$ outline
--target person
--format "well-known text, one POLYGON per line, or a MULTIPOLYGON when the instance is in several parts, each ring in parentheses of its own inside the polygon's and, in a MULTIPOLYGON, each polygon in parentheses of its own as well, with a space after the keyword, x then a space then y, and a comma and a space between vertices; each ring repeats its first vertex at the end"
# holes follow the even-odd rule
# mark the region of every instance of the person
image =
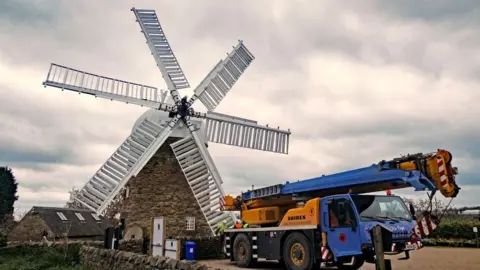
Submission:
POLYGON ((331 228, 335 228, 339 226, 337 217, 332 208, 331 207, 329 211, 330 221, 330 226, 331 228))
POLYGON ((220 241, 222 249, 225 253, 225 233, 224 231, 227 224, 226 220, 217 225, 216 235, 220 237, 220 241))
POLYGON ((242 228, 242 225, 240 220, 236 220, 238 221, 235 223, 235 228, 239 228, 237 229, 242 228))

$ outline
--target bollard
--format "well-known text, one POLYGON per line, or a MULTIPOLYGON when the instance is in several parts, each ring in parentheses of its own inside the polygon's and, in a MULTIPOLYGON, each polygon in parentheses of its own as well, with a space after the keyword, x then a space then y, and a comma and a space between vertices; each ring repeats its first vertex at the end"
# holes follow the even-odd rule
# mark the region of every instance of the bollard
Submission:
POLYGON ((373 228, 372 232, 373 236, 374 248, 375 252, 376 260, 375 259, 376 270, 390 270, 392 269, 390 260, 385 260, 384 255, 384 246, 383 231, 382 233, 383 228, 378 225, 373 228))

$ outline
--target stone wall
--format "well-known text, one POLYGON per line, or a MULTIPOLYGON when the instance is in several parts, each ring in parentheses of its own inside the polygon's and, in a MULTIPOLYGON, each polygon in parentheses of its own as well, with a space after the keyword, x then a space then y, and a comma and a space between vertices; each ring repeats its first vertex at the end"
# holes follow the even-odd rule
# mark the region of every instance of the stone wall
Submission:
POLYGON ((210 259, 218 259, 223 258, 224 255, 222 251, 222 247, 221 242, 219 237, 184 237, 182 238, 176 238, 181 240, 181 245, 180 258, 184 259, 185 255, 185 242, 190 241, 195 242, 195 260, 210 259))
POLYGON ((209 269, 205 266, 196 262, 178 261, 173 259, 155 256, 150 256, 115 250, 100 249, 92 247, 82 246, 80 250, 80 260, 81 264, 93 270, 115 269, 118 270, 143 269, 170 269, 193 270, 206 270, 209 269))
MULTIPOLYGON (((188 241, 192 241, 196 243, 195 252, 195 260, 216 259, 220 259, 224 257, 222 250, 221 242, 219 237, 194 237, 196 238, 188 237, 179 237, 175 239, 180 240, 181 245, 180 256, 181 260, 185 258, 185 243, 188 241)), ((123 241, 118 245, 118 250, 140 254, 142 254, 143 240, 130 240, 128 241, 123 241)), ((90 244, 88 245, 103 248, 103 242, 102 245, 94 245, 90 244)))
POLYGON ((8 233, 7 240, 9 242, 14 242, 41 241, 43 237, 43 231, 45 230, 48 234, 47 238, 51 239, 54 238, 54 234, 48 227, 44 221, 39 215, 28 212, 25 216, 9 234, 8 233))
MULTIPOLYGON (((223 258, 222 248, 221 243, 219 237, 177 237, 176 239, 180 240, 181 242, 180 258, 183 259, 185 258, 185 242, 192 241, 196 243, 195 258, 196 260, 213 259, 218 259, 223 258)), ((122 241, 119 245, 118 250, 142 254, 142 250, 143 240, 129 240, 127 241, 122 241)))
POLYGON ((165 218, 166 238, 185 237, 211 236, 211 231, 175 157, 171 148, 170 144, 180 139, 178 138, 168 138, 137 176, 130 179, 127 185, 129 192, 129 197, 124 199, 122 207, 122 218, 125 218, 126 228, 126 232, 130 226, 138 226, 142 228, 144 236, 149 236, 151 229, 151 223, 153 217, 163 216, 165 218), (186 217, 195 217, 195 231, 186 231, 186 217))
POLYGON ((52 241, 46 242, 42 241, 22 242, 10 242, 8 243, 8 247, 22 246, 49 246, 53 247, 58 246, 63 246, 67 245, 74 246, 89 246, 99 248, 103 248, 104 246, 104 242, 102 241, 92 241, 72 240, 68 240, 68 243, 65 243, 63 240, 54 242, 52 241))
POLYGON ((143 244, 143 240, 128 240, 126 241, 121 241, 121 242, 118 246, 118 250, 130 252, 137 253, 141 254, 142 252, 143 244))

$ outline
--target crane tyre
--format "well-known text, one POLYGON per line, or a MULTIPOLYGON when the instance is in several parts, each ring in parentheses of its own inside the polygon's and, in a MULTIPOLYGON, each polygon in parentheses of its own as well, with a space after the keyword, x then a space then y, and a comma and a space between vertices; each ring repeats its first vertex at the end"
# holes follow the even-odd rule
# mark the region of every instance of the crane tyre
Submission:
POLYGON ((233 245, 233 255, 236 265, 243 268, 247 268, 251 265, 252 261, 252 247, 247 235, 243 233, 239 233, 235 238, 233 245))
POLYGON ((287 236, 283 246, 283 259, 285 263, 286 268, 290 270, 308 270, 312 269, 314 264, 313 253, 311 249, 310 244, 307 238, 303 233, 295 232, 287 236))

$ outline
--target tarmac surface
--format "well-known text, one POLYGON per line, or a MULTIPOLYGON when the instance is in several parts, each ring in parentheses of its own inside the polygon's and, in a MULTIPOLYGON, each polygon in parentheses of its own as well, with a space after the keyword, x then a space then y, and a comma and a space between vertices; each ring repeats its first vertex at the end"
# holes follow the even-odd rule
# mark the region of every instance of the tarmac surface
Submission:
MULTIPOLYGON (((403 257, 403 254, 396 256, 386 256, 386 258, 392 260, 392 269, 397 270, 405 270, 416 269, 420 270, 427 269, 433 269, 440 270, 444 269, 461 270, 480 270, 480 249, 470 248, 453 248, 431 247, 425 247, 425 248, 410 253, 410 260, 399 260, 397 259, 403 257)), ((234 265, 228 260, 210 260, 206 261, 198 261, 212 269, 243 269, 234 265)), ((256 268, 249 268, 253 270, 274 269, 281 269, 277 261, 259 261, 255 267, 256 268)), ((375 270, 375 265, 367 263, 360 269, 365 270, 375 270)), ((324 269, 337 269, 334 267, 332 268, 321 268, 324 269)))

